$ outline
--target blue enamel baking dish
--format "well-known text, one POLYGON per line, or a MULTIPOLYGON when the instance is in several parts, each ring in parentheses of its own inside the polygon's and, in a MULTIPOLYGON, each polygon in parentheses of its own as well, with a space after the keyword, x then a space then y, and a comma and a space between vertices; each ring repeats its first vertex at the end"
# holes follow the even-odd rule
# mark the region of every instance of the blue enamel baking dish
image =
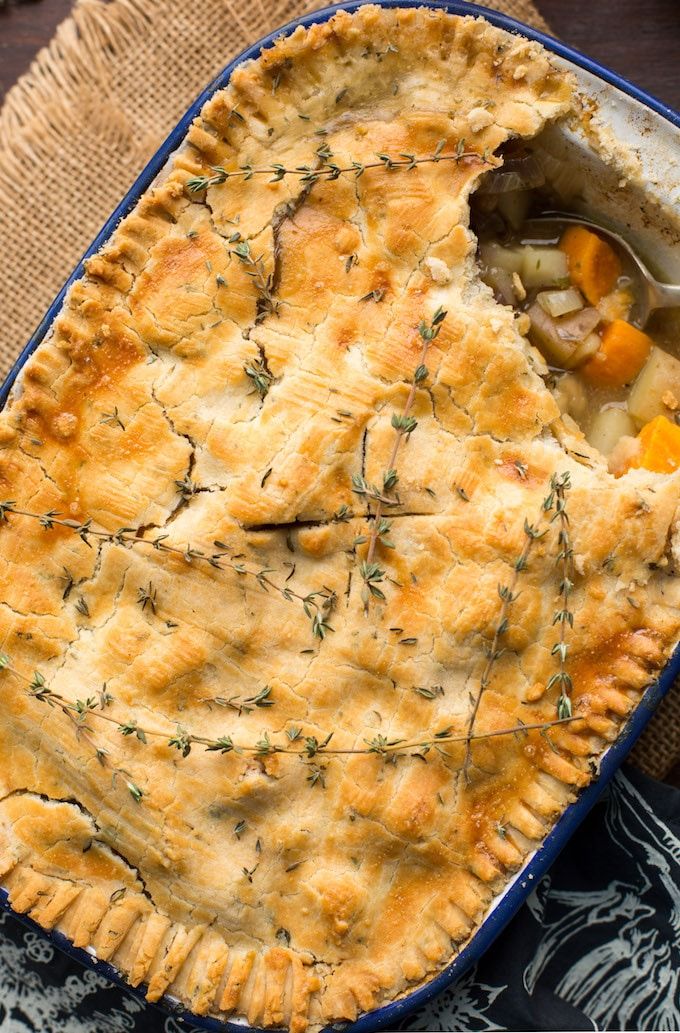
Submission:
MULTIPOLYGON (((581 91, 595 101, 606 124, 624 149, 628 147, 652 199, 652 208, 664 213, 656 228, 654 256, 668 274, 680 282, 680 160, 680 114, 596 62, 552 38, 499 13, 459 0, 441 0, 435 5, 455 14, 481 16, 499 28, 536 40, 555 55, 558 63, 575 74, 581 91), (672 226, 673 209, 677 217, 677 229, 672 226)), ((603 755, 598 776, 560 818, 538 851, 534 853, 497 900, 470 942, 443 971, 424 985, 396 1001, 364 1015, 342 1028, 348 1033, 364 1033, 397 1025, 409 1011, 421 1006, 455 982, 483 954, 521 906, 609 782, 680 672, 680 648, 678 646, 657 682, 650 686, 616 742, 603 755)), ((237 56, 194 101, 114 211, 59 292, 0 389, 0 408, 5 404, 25 362, 49 332, 71 284, 83 274, 83 261, 102 247, 123 217, 129 213, 183 140, 191 122, 211 95, 226 85, 236 65, 256 57, 279 36, 315 22, 324 22, 339 10, 352 11, 364 0, 349 0, 298 19, 262 39, 237 56)), ((112 966, 75 947, 59 932, 46 932, 25 916, 15 916, 73 958, 117 984, 139 999, 144 999, 144 988, 133 989, 112 966)), ((635 207, 624 198, 610 215, 643 252, 649 245, 649 225, 655 221, 644 204, 637 223, 635 207)), ((167 996, 159 1006, 201 1030, 244 1032, 249 1027, 236 1021, 225 1023, 188 1012, 167 996)), ((598 182, 598 168, 592 168, 593 198, 601 198, 606 211, 613 207, 605 178, 598 182)), ((427 5, 421 0, 371 0, 384 6, 410 7, 427 5)), ((581 159, 589 160, 583 152, 584 140, 570 140, 565 146, 582 150, 581 159)), ((0 887, 0 907, 11 912, 6 891, 0 887)))

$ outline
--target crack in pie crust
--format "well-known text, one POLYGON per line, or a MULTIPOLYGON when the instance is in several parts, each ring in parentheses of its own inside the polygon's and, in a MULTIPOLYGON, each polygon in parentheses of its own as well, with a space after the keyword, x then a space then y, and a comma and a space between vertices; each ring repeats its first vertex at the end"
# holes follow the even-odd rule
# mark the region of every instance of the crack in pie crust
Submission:
MULTIPOLYGON (((188 182, 217 168, 317 165, 320 140, 341 165, 375 162, 375 154, 451 154, 461 141, 480 156, 574 111, 574 85, 539 46, 475 20, 427 10, 365 8, 294 33, 234 72, 230 85, 208 101, 169 171, 122 223, 73 288, 50 337, 27 363, 15 399, 0 418, 0 496, 35 514, 56 510, 66 519, 207 551, 219 540, 232 558, 286 581, 300 595, 324 591, 335 599, 326 634, 314 636, 298 603, 235 573, 123 541, 91 539, 8 512, 0 525, 1 643, 13 665, 0 673, 2 696, 1 872, 13 907, 110 961, 155 1001, 168 990, 195 1012, 302 1030, 353 1017, 406 992, 438 971, 473 934, 493 899, 596 770, 597 761, 672 650, 680 624, 670 550, 679 496, 679 478, 635 470, 618 481, 560 413, 541 377, 541 360, 477 276, 467 199, 488 166, 476 160, 434 162, 304 183, 296 176, 229 179, 192 194, 188 182), (378 753, 314 758, 193 751, 185 758, 163 738, 119 734, 116 721, 253 743, 294 729, 349 749, 377 736, 413 739, 449 726, 464 733, 498 615, 498 594, 524 544, 524 520, 538 520, 551 475, 570 473, 569 514, 575 565, 570 663, 576 723, 474 742, 468 781, 461 775, 464 743, 390 762, 378 753), (351 490, 353 476, 379 483, 394 441, 393 413, 402 411, 421 346, 418 326, 440 307, 448 310, 412 408, 418 425, 398 454, 399 505, 390 509, 392 548, 376 547, 387 577, 365 613, 360 566, 367 500, 351 490), (72 703, 107 688, 113 724, 87 717, 85 728, 29 694, 13 671, 41 671, 53 691, 72 703), (271 706, 241 706, 269 686, 271 706), (236 253, 247 240, 255 266, 236 253)), ((534 547, 475 726, 488 731, 551 720, 555 713, 553 614, 559 595, 553 523, 534 547)))

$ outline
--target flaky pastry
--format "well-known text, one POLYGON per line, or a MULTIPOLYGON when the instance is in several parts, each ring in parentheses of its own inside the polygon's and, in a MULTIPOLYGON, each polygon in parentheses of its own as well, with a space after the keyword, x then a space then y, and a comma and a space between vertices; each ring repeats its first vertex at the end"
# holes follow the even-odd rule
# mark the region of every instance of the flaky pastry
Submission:
POLYGON ((238 69, 196 118, 178 155, 72 287, 51 334, 30 360, 0 423, 0 550, 2 735, 1 869, 12 907, 109 961, 155 1001, 168 991, 195 1012, 299 1031, 354 1017, 428 980, 470 939, 495 898, 584 785, 677 640, 680 617, 669 549, 679 496, 679 478, 635 470, 617 480, 557 409, 540 358, 478 276, 467 201, 507 139, 532 136, 573 109, 574 84, 540 46, 478 20, 430 10, 366 7, 295 32, 238 69))

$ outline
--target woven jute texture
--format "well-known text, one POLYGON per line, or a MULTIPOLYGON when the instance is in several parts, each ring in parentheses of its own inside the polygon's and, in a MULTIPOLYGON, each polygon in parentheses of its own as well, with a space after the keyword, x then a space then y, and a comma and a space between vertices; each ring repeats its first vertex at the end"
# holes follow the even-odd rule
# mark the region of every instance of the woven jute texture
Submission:
MULTIPOLYGON (((262 35, 297 16, 320 7, 319 0, 204 0, 199 4, 179 0, 76 0, 72 14, 8 95, 0 116, 0 244, 4 266, 0 284, 0 382, 73 265, 142 167, 197 94, 233 56, 262 35)), ((635 760, 648 773, 662 777, 680 757, 680 692, 676 686, 636 749, 635 760)), ((536 27, 548 28, 530 0, 488 0, 488 5, 536 27)))

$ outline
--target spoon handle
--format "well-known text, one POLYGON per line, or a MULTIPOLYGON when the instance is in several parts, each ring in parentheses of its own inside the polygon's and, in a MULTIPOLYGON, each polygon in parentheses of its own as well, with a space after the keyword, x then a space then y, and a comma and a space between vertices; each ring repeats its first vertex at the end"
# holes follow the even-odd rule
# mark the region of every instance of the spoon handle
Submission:
POLYGON ((653 286, 650 284, 652 296, 650 300, 652 309, 680 307, 680 285, 661 283, 655 280, 653 286))

